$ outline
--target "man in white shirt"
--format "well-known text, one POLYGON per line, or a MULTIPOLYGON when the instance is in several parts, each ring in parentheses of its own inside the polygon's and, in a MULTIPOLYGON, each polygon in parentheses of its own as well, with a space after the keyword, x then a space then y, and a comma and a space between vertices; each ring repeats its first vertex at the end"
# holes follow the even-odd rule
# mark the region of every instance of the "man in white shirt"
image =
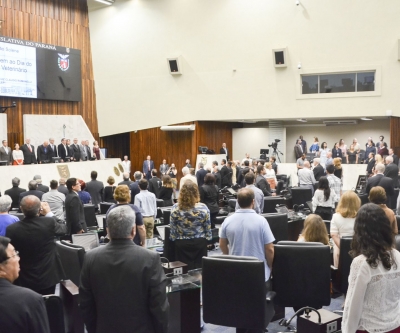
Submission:
POLYGON ((303 168, 298 170, 298 174, 299 182, 300 187, 306 187, 311 189, 312 190, 312 194, 314 194, 314 183, 316 183, 315 177, 313 171, 311 171, 309 161, 304 161, 304 163, 303 168))
POLYGON ((340 196, 342 185, 341 180, 337 177, 334 174, 334 166, 331 164, 326 167, 327 178, 329 183, 329 185, 330 189, 335 191, 338 202, 340 200, 340 196))
POLYGON ((156 196, 152 193, 147 190, 148 186, 148 181, 145 179, 141 179, 139 182, 140 193, 136 194, 134 201, 134 205, 138 207, 142 214, 143 218, 143 222, 145 226, 146 230, 146 239, 150 239, 153 238, 154 221, 157 215, 157 209, 156 196))
POLYGON ((184 175, 180 180, 180 184, 179 188, 181 189, 184 183, 188 180, 192 181, 193 182, 197 185, 197 178, 194 176, 190 174, 190 171, 188 167, 183 167, 182 170, 183 175, 184 175))
POLYGON ((49 205, 52 213, 59 219, 63 220, 65 219, 64 214, 65 195, 57 190, 58 186, 58 182, 55 180, 51 180, 50 185, 50 191, 46 193, 43 194, 41 201, 43 202, 47 202, 49 205))
POLYGON ((243 165, 246 160, 249 161, 249 165, 251 165, 252 161, 251 157, 250 159, 250 155, 251 154, 247 153, 246 152, 245 157, 246 158, 242 159, 241 164, 243 165))
POLYGON ((129 160, 127 154, 126 156, 125 154, 124 159, 121 163, 123 167, 124 171, 125 172, 129 174, 130 174, 131 170, 131 161, 129 160))

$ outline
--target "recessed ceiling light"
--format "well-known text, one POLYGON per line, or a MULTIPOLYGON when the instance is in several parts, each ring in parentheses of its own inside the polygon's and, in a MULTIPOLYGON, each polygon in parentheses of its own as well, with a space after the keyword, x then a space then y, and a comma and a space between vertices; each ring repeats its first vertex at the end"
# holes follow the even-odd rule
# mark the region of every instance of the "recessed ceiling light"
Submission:
POLYGON ((361 120, 369 121, 373 119, 372 118, 362 117, 361 120))
POLYGON ((297 119, 297 121, 302 122, 307 122, 307 120, 305 119, 297 119))
POLYGON ((114 0, 95 0, 95 1, 108 5, 112 5, 114 2, 114 0))

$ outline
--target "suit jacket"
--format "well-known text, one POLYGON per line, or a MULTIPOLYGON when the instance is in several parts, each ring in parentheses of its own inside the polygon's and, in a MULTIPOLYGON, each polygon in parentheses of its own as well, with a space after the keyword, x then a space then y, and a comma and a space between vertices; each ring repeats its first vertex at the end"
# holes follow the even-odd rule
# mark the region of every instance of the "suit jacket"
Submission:
POLYGON ((221 188, 221 176, 220 172, 214 173, 213 171, 213 175, 215 176, 215 186, 216 184, 218 188, 221 188))
POLYGON ((396 155, 395 154, 391 155, 393 158, 393 163, 397 165, 399 164, 399 157, 396 155))
POLYGON ((70 235, 75 234, 81 230, 86 230, 86 225, 83 205, 77 193, 72 191, 67 194, 65 201, 65 209, 67 228, 67 234, 70 235))
POLYGON ((86 253, 81 275, 81 284, 79 288, 80 308, 88 333, 107 333, 111 332, 126 333, 168 333, 168 316, 169 306, 166 294, 166 278, 161 265, 159 255, 134 244, 131 239, 117 239, 112 241, 105 246, 101 246, 86 253))
POLYGON ((139 183, 140 182, 136 181, 134 182, 129 186, 131 193, 131 204, 134 204, 134 200, 136 195, 139 193, 140 193, 140 189, 138 185, 139 183))
POLYGON ((250 170, 250 168, 249 167, 245 167, 241 169, 240 170, 239 175, 237 179, 237 183, 243 187, 247 186, 246 185, 244 181, 244 177, 246 173, 247 174, 250 170))
POLYGON ((12 160, 12 151, 10 147, 7 147, 7 149, 3 146, 1 146, 0 149, 0 161, 7 161, 7 164, 11 164, 12 160))
POLYGON ((343 159, 343 153, 341 149, 342 148, 335 149, 337 148, 333 148, 332 151, 332 158, 336 158, 338 157, 343 159))
POLYGON ((0 313, 2 314, 1 329, 3 332, 24 333, 28 332, 37 333, 50 333, 48 318, 43 297, 32 290, 14 285, 6 279, 2 278, 0 280, 0 313))
POLYGON ((58 155, 61 159, 65 160, 65 159, 67 156, 70 157, 68 146, 66 144, 65 147, 62 143, 58 145, 58 155))
POLYGON ((53 153, 49 145, 45 148, 43 145, 39 145, 37 149, 37 159, 38 163, 46 161, 51 161, 52 153, 53 153))
POLYGON ((205 175, 209 172, 208 171, 202 168, 200 169, 196 172, 197 183, 199 188, 204 184, 204 179, 205 175))
POLYGON ((74 160, 78 161, 82 160, 81 159, 80 145, 79 144, 75 145, 76 144, 71 144, 70 146, 72 150, 72 155, 74 158, 74 160))
MULTIPOLYGON (((74 147, 73 149, 73 145, 69 145, 69 146, 67 145, 69 153, 68 157, 69 156, 72 158, 70 159, 74 158, 75 152, 74 147)), ((79 157, 80 159, 80 155, 79 153, 79 157)))
POLYGON ((37 190, 42 192, 45 193, 49 192, 49 187, 45 185, 42 184, 38 184, 37 189, 37 190))
POLYGON ((48 149, 49 147, 51 151, 50 156, 53 157, 58 157, 57 147, 58 146, 54 145, 52 147, 50 143, 48 146, 48 149))
POLYGON ((366 170, 369 175, 372 174, 372 171, 375 165, 375 160, 373 157, 370 161, 369 160, 367 164, 367 168, 366 170))
POLYGON ((368 179, 366 189, 366 193, 369 195, 371 188, 376 186, 380 186, 384 188, 386 193, 387 198, 386 205, 390 208, 391 208, 392 197, 394 195, 394 191, 393 180, 390 178, 386 177, 382 174, 378 174, 368 179))
POLYGON ((152 177, 148 182, 148 190, 156 195, 157 198, 159 195, 160 190, 162 185, 161 179, 157 177, 152 177))
POLYGON ((91 149, 90 147, 85 145, 86 152, 87 158, 87 160, 90 160, 92 158, 92 154, 91 149))
POLYGON ((296 160, 301 157, 304 152, 305 151, 302 151, 301 145, 297 144, 294 147, 295 157, 296 155, 296 160))
POLYGON ((398 181, 399 167, 395 164, 393 163, 391 163, 385 167, 384 176, 387 177, 391 178, 393 180, 393 184, 394 188, 397 188, 398 186, 398 181))
POLYGON ((4 194, 10 196, 12 200, 12 203, 11 208, 19 208, 20 198, 20 194, 27 191, 25 190, 27 189, 23 189, 17 186, 14 186, 10 189, 6 190, 4 194))
POLYGON ((104 192, 104 186, 103 182, 95 180, 92 180, 88 182, 87 181, 85 191, 89 193, 92 199, 92 203, 95 205, 99 205, 103 200, 104 192))
POLYGON ((263 192, 264 196, 270 196, 272 195, 270 185, 262 175, 259 175, 256 177, 256 181, 255 186, 258 188, 263 192))
POLYGON ((64 222, 59 222, 53 217, 42 217, 36 216, 34 217, 25 217, 22 221, 9 225, 6 230, 6 237, 12 238, 12 244, 20 252, 20 272, 19 277, 15 282, 15 284, 38 291, 54 286, 64 277, 60 259, 58 255, 54 238, 58 235, 65 235, 66 231, 66 226, 64 222))
POLYGON ((232 169, 230 169, 225 165, 224 164, 220 171, 221 181, 221 187, 230 186, 232 186, 232 169))
MULTIPOLYGON (((29 195, 33 195, 39 198, 39 200, 41 200, 44 193, 44 192, 37 190, 28 190, 30 191, 21 192, 19 196, 19 204, 23 198, 24 197, 29 195)), ((18 204, 18 208, 19 206, 18 204)))
POLYGON ((161 174, 161 175, 165 175, 167 172, 169 168, 169 165, 167 164, 163 165, 165 164, 161 164, 159 168, 159 170, 161 174))
POLYGON ((133 182, 134 181, 127 180, 125 181, 121 181, 123 182, 118 183, 118 185, 127 185, 129 187, 133 182))
POLYGON ((153 160, 150 160, 150 171, 148 167, 148 162, 146 159, 143 163, 143 173, 146 175, 151 172, 152 169, 154 169, 154 164, 153 160))
POLYGON ((229 153, 227 148, 226 148, 224 149, 222 146, 220 149, 220 154, 226 154, 226 159, 228 162, 229 158, 229 153), (226 152, 225 150, 226 149, 226 152))
POLYGON ((86 148, 85 148, 86 146, 80 144, 79 146, 80 152, 81 160, 86 161, 88 158, 86 148))
POLYGON ((35 153, 35 149, 33 145, 30 145, 31 149, 30 151, 29 148, 27 144, 25 144, 20 147, 20 148, 23 152, 24 158, 24 164, 30 164, 34 163, 35 164, 37 163, 37 159, 35 153))
POLYGON ((326 175, 324 168, 319 164, 313 169, 314 176, 317 182, 318 181, 321 177, 326 175))
POLYGON ((57 189, 60 193, 62 193, 66 196, 67 196, 69 192, 68 188, 64 185, 59 185, 57 189))

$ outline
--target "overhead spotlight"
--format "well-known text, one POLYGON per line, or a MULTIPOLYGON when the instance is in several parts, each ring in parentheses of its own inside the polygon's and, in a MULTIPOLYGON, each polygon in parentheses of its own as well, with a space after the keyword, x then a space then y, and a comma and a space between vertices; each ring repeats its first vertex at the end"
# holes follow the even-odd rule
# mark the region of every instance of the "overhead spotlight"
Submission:
POLYGON ((372 118, 362 117, 361 120, 368 121, 372 120, 372 118))
POLYGON ((111 5, 116 1, 114 0, 95 0, 96 1, 107 5, 111 5))
POLYGON ((296 6, 299 6, 300 5, 300 1, 298 0, 296 0, 296 6))
POLYGON ((307 122, 307 120, 305 119, 297 119, 297 121, 302 122, 307 122))
POLYGON ((299 62, 297 67, 299 68, 297 69, 301 69, 302 67, 302 66, 301 62, 299 62))

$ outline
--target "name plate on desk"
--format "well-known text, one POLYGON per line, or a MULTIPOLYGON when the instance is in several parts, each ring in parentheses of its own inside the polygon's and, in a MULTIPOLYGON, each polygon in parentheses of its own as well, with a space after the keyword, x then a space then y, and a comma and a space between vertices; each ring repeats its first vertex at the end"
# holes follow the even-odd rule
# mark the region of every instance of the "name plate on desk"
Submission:
POLYGON ((186 274, 188 272, 188 268, 187 264, 184 263, 179 261, 174 261, 176 262, 173 262, 162 264, 164 271, 165 274, 176 275, 186 274))

